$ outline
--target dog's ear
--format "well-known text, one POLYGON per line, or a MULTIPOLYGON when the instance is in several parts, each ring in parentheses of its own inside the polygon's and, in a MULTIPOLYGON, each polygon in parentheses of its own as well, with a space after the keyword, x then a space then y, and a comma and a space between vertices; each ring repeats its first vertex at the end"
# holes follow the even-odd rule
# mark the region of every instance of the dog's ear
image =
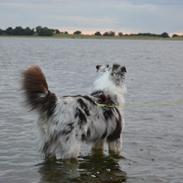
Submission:
POLYGON ((127 72, 126 67, 124 66, 121 67, 121 72, 124 72, 122 73, 127 72))
POLYGON ((100 69, 101 65, 96 65, 97 73, 100 69))
POLYGON ((109 69, 109 64, 105 64, 107 65, 96 65, 97 72, 101 71, 99 72, 105 72, 109 70, 110 68, 109 69))

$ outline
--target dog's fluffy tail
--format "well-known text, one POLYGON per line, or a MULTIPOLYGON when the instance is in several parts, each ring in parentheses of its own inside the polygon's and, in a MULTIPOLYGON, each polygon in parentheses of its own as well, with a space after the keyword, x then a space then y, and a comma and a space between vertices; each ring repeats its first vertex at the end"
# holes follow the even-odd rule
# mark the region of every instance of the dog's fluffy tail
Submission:
POLYGON ((23 82, 22 80, 23 89, 25 93, 27 103, 31 106, 32 109, 37 109, 41 114, 45 114, 44 113, 49 117, 53 114, 56 106, 57 99, 54 93, 51 93, 48 89, 48 87, 45 76, 44 75, 39 66, 33 65, 23 72, 22 77, 23 75, 23 82))

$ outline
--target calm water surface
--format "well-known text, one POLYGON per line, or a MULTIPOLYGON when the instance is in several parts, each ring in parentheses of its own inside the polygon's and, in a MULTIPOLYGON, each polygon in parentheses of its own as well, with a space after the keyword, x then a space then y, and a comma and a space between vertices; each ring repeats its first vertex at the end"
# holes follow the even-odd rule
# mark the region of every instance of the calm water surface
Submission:
POLYGON ((183 72, 183 42, 175 41, 147 41, 125 40, 70 40, 39 38, 0 38, 0 182, 5 183, 51 183, 55 182, 60 183, 75 182, 82 183, 87 182, 104 183, 119 183, 125 181, 129 183, 151 183, 156 182, 165 183, 169 182, 174 183, 179 183, 183 182, 183 72), (29 112, 24 106, 20 88, 21 74, 22 70, 32 64, 39 64, 43 69, 47 77, 50 89, 58 95, 88 93, 92 87, 92 83, 96 76, 95 65, 105 63, 115 63, 124 64, 127 68, 127 77, 126 82, 128 89, 128 93, 126 97, 125 119, 124 142, 123 148, 125 159, 117 159, 108 155, 106 150, 104 156, 90 153, 90 146, 84 145, 79 160, 74 162, 44 162, 38 150, 38 139, 36 124, 36 115, 29 112))

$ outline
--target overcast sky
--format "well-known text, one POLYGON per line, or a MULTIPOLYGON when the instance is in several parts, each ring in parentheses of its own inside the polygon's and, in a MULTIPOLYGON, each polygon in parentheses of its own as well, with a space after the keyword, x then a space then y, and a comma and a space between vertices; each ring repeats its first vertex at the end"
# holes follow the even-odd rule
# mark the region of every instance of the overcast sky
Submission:
POLYGON ((71 31, 80 30, 84 32, 107 31, 111 30, 125 32, 146 32, 161 33, 165 31, 169 33, 183 33, 183 0, 0 0, 0 28, 6 28, 9 26, 27 26, 34 27, 38 25, 61 29, 61 31, 67 30, 71 31))

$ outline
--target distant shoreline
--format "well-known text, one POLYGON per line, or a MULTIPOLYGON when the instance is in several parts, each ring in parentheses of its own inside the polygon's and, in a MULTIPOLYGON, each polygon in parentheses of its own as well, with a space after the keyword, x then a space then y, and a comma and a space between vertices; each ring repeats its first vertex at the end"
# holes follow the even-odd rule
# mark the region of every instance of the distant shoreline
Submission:
POLYGON ((170 35, 166 32, 164 32, 160 34, 147 32, 146 33, 140 32, 142 33, 132 33, 128 34, 121 32, 108 31, 103 33, 99 32, 101 31, 96 31, 95 33, 91 34, 83 34, 81 30, 77 30, 72 33, 67 32, 69 31, 65 31, 61 32, 60 30, 46 27, 38 26, 34 28, 27 27, 25 28, 19 26, 14 27, 9 27, 6 29, 0 29, 0 36, 17 37, 44 37, 49 37, 63 39, 103 39, 122 40, 126 40, 124 39, 133 40, 183 40, 183 35, 180 35, 176 34, 170 35))
POLYGON ((63 35, 44 36, 32 35, 0 35, 0 38, 6 38, 4 37, 13 38, 46 38, 63 39, 87 39, 108 40, 166 40, 179 41, 183 41, 183 37, 173 37, 165 38, 161 37, 143 36, 124 35, 122 36, 104 36, 86 35, 76 35, 66 34, 68 35, 63 34, 63 35))

